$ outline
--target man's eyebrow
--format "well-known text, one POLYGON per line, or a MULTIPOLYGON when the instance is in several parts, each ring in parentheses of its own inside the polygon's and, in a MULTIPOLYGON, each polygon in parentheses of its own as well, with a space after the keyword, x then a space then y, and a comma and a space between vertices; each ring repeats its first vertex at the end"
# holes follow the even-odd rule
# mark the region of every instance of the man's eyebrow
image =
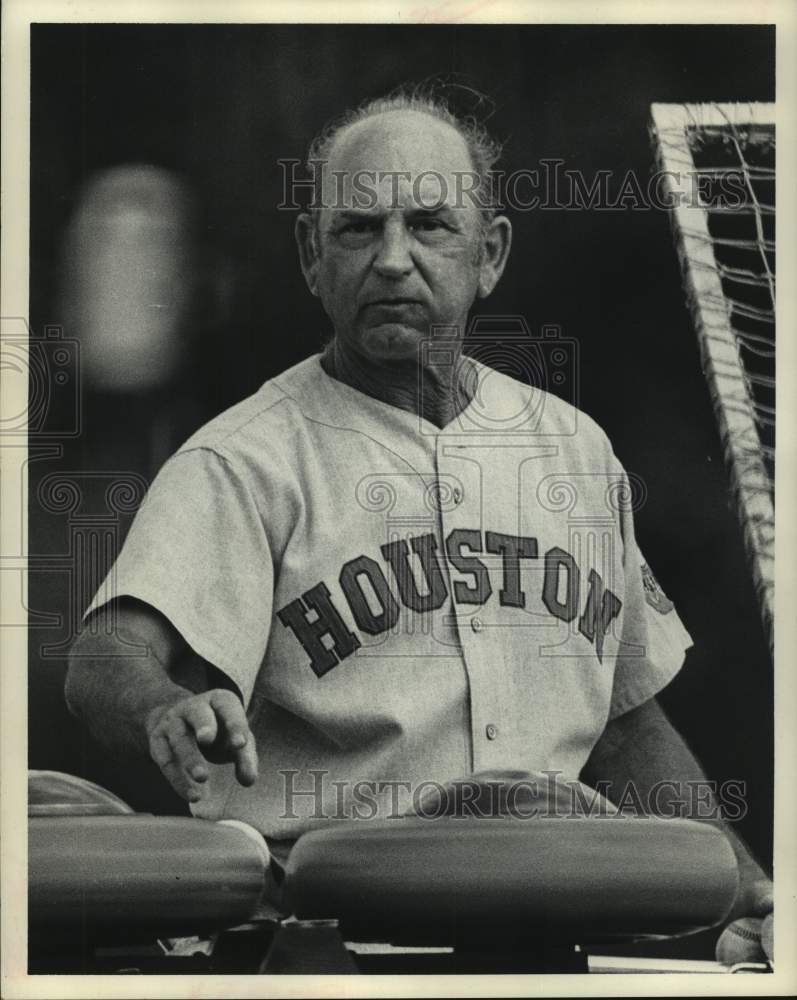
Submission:
POLYGON ((340 221, 361 220, 364 218, 375 218, 380 217, 383 213, 377 210, 369 209, 360 209, 352 208, 350 209, 339 209, 333 210, 333 222, 340 221))
POLYGON ((418 206, 410 209, 408 214, 417 217, 429 217, 441 215, 453 216, 453 212, 452 207, 446 203, 441 203, 433 206, 418 206))
POLYGON ((446 224, 459 229, 461 225, 461 213, 459 213, 447 203, 442 203, 435 206, 419 206, 412 209, 407 213, 408 219, 413 222, 422 221, 426 219, 434 220, 439 219, 446 224))

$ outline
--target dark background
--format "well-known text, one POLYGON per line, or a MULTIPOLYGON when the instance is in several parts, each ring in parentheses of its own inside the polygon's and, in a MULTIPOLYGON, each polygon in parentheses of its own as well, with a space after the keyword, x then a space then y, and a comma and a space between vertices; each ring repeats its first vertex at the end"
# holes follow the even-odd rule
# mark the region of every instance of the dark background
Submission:
MULTIPOLYGON (((33 460, 30 467, 30 553, 35 557, 71 551, 69 518, 41 507, 35 490, 52 471, 130 470, 151 479, 158 462, 149 446, 154 418, 169 413, 174 447, 199 423, 319 347, 326 319, 303 285, 292 243, 293 213, 275 209, 281 198, 280 157, 301 158, 313 133, 343 109, 409 80, 450 73, 493 98, 489 127, 505 144, 504 169, 533 168, 544 158, 559 158, 589 178, 600 169, 647 178, 654 164, 647 128, 651 101, 770 101, 774 99, 774 29, 745 26, 235 26, 32 26, 31 321, 34 337, 61 321, 59 295, 64 230, 85 181, 99 168, 132 162, 157 164, 179 172, 201 205, 200 231, 209 266, 233 279, 223 304, 196 317, 195 342, 175 387, 141 400, 84 392, 82 434, 63 443, 61 458, 33 460)), ((661 698, 713 779, 746 781, 749 814, 738 828, 768 868, 772 829, 772 672, 703 375, 665 211, 539 211, 514 214, 515 244, 507 273, 482 312, 523 314, 533 330, 553 322, 580 345, 581 406, 606 429, 623 464, 647 483, 649 499, 636 516, 640 545, 695 641, 684 668, 661 698)), ((156 771, 143 767, 121 775, 67 714, 63 701, 64 651, 41 649, 68 639, 75 577, 58 568, 30 574, 29 604, 33 612, 56 614, 61 623, 30 631, 30 765, 84 774, 112 787, 142 809, 175 807, 156 771)), ((130 518, 118 519, 122 535, 130 518)))

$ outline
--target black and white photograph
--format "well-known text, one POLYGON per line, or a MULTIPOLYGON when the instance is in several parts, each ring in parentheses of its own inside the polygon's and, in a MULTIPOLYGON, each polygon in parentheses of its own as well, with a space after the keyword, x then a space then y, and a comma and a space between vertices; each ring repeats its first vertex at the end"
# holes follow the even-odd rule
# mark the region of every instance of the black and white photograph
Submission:
POLYGON ((781 491, 793 484, 793 398, 781 382, 795 354, 781 310, 776 389, 776 265, 793 266, 793 170, 775 179, 793 135, 793 98, 775 75, 794 52, 795 7, 713 4, 703 20, 684 5, 606 5, 605 21, 562 4, 497 5, 419 0, 415 6, 351 11, 269 5, 150 5, 64 6, 11 3, 3 16, 4 71, 24 55, 23 80, 4 78, 2 377, 4 828, 21 846, 4 845, 4 996, 303 996, 346 995, 538 995, 666 991, 675 973, 684 995, 781 995, 794 989, 794 807, 782 791, 793 775, 793 607, 780 584, 795 539, 781 491), (28 153, 11 158, 11 131, 28 153))

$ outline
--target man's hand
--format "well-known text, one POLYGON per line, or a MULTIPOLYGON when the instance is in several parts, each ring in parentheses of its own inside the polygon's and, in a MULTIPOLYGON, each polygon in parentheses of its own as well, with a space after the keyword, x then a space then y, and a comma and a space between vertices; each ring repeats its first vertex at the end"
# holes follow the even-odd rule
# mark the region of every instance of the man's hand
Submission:
POLYGON ((758 878, 741 886, 736 902, 733 909, 733 914, 738 917, 766 917, 773 909, 773 883, 768 878, 758 878))
POLYGON ((209 778, 208 763, 235 763, 236 779, 241 785, 250 786, 257 780, 258 768, 255 740, 249 728, 245 712, 240 700, 229 690, 214 689, 209 691, 187 696, 153 709, 147 716, 145 725, 150 754, 176 792, 190 803, 199 801, 202 794, 201 787, 209 778))

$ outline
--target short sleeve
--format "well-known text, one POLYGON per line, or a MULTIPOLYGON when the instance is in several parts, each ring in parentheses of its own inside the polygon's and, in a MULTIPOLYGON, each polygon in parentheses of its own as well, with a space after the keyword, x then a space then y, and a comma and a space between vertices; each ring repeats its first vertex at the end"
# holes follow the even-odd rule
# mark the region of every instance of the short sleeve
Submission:
POLYGON ((247 705, 267 649, 273 602, 273 566, 266 531, 250 490, 228 461, 211 449, 201 447, 179 452, 167 461, 154 480, 136 516, 118 558, 86 612, 86 617, 115 597, 130 596, 145 602, 162 612, 197 654, 221 670, 236 683, 247 705))
POLYGON ((661 589, 638 547, 635 536, 631 503, 632 492, 624 471, 625 490, 621 491, 620 510, 625 586, 625 591, 620 640, 616 663, 609 719, 613 719, 644 703, 669 684, 681 668, 686 651, 692 646, 692 640, 682 623, 674 606, 661 589))

